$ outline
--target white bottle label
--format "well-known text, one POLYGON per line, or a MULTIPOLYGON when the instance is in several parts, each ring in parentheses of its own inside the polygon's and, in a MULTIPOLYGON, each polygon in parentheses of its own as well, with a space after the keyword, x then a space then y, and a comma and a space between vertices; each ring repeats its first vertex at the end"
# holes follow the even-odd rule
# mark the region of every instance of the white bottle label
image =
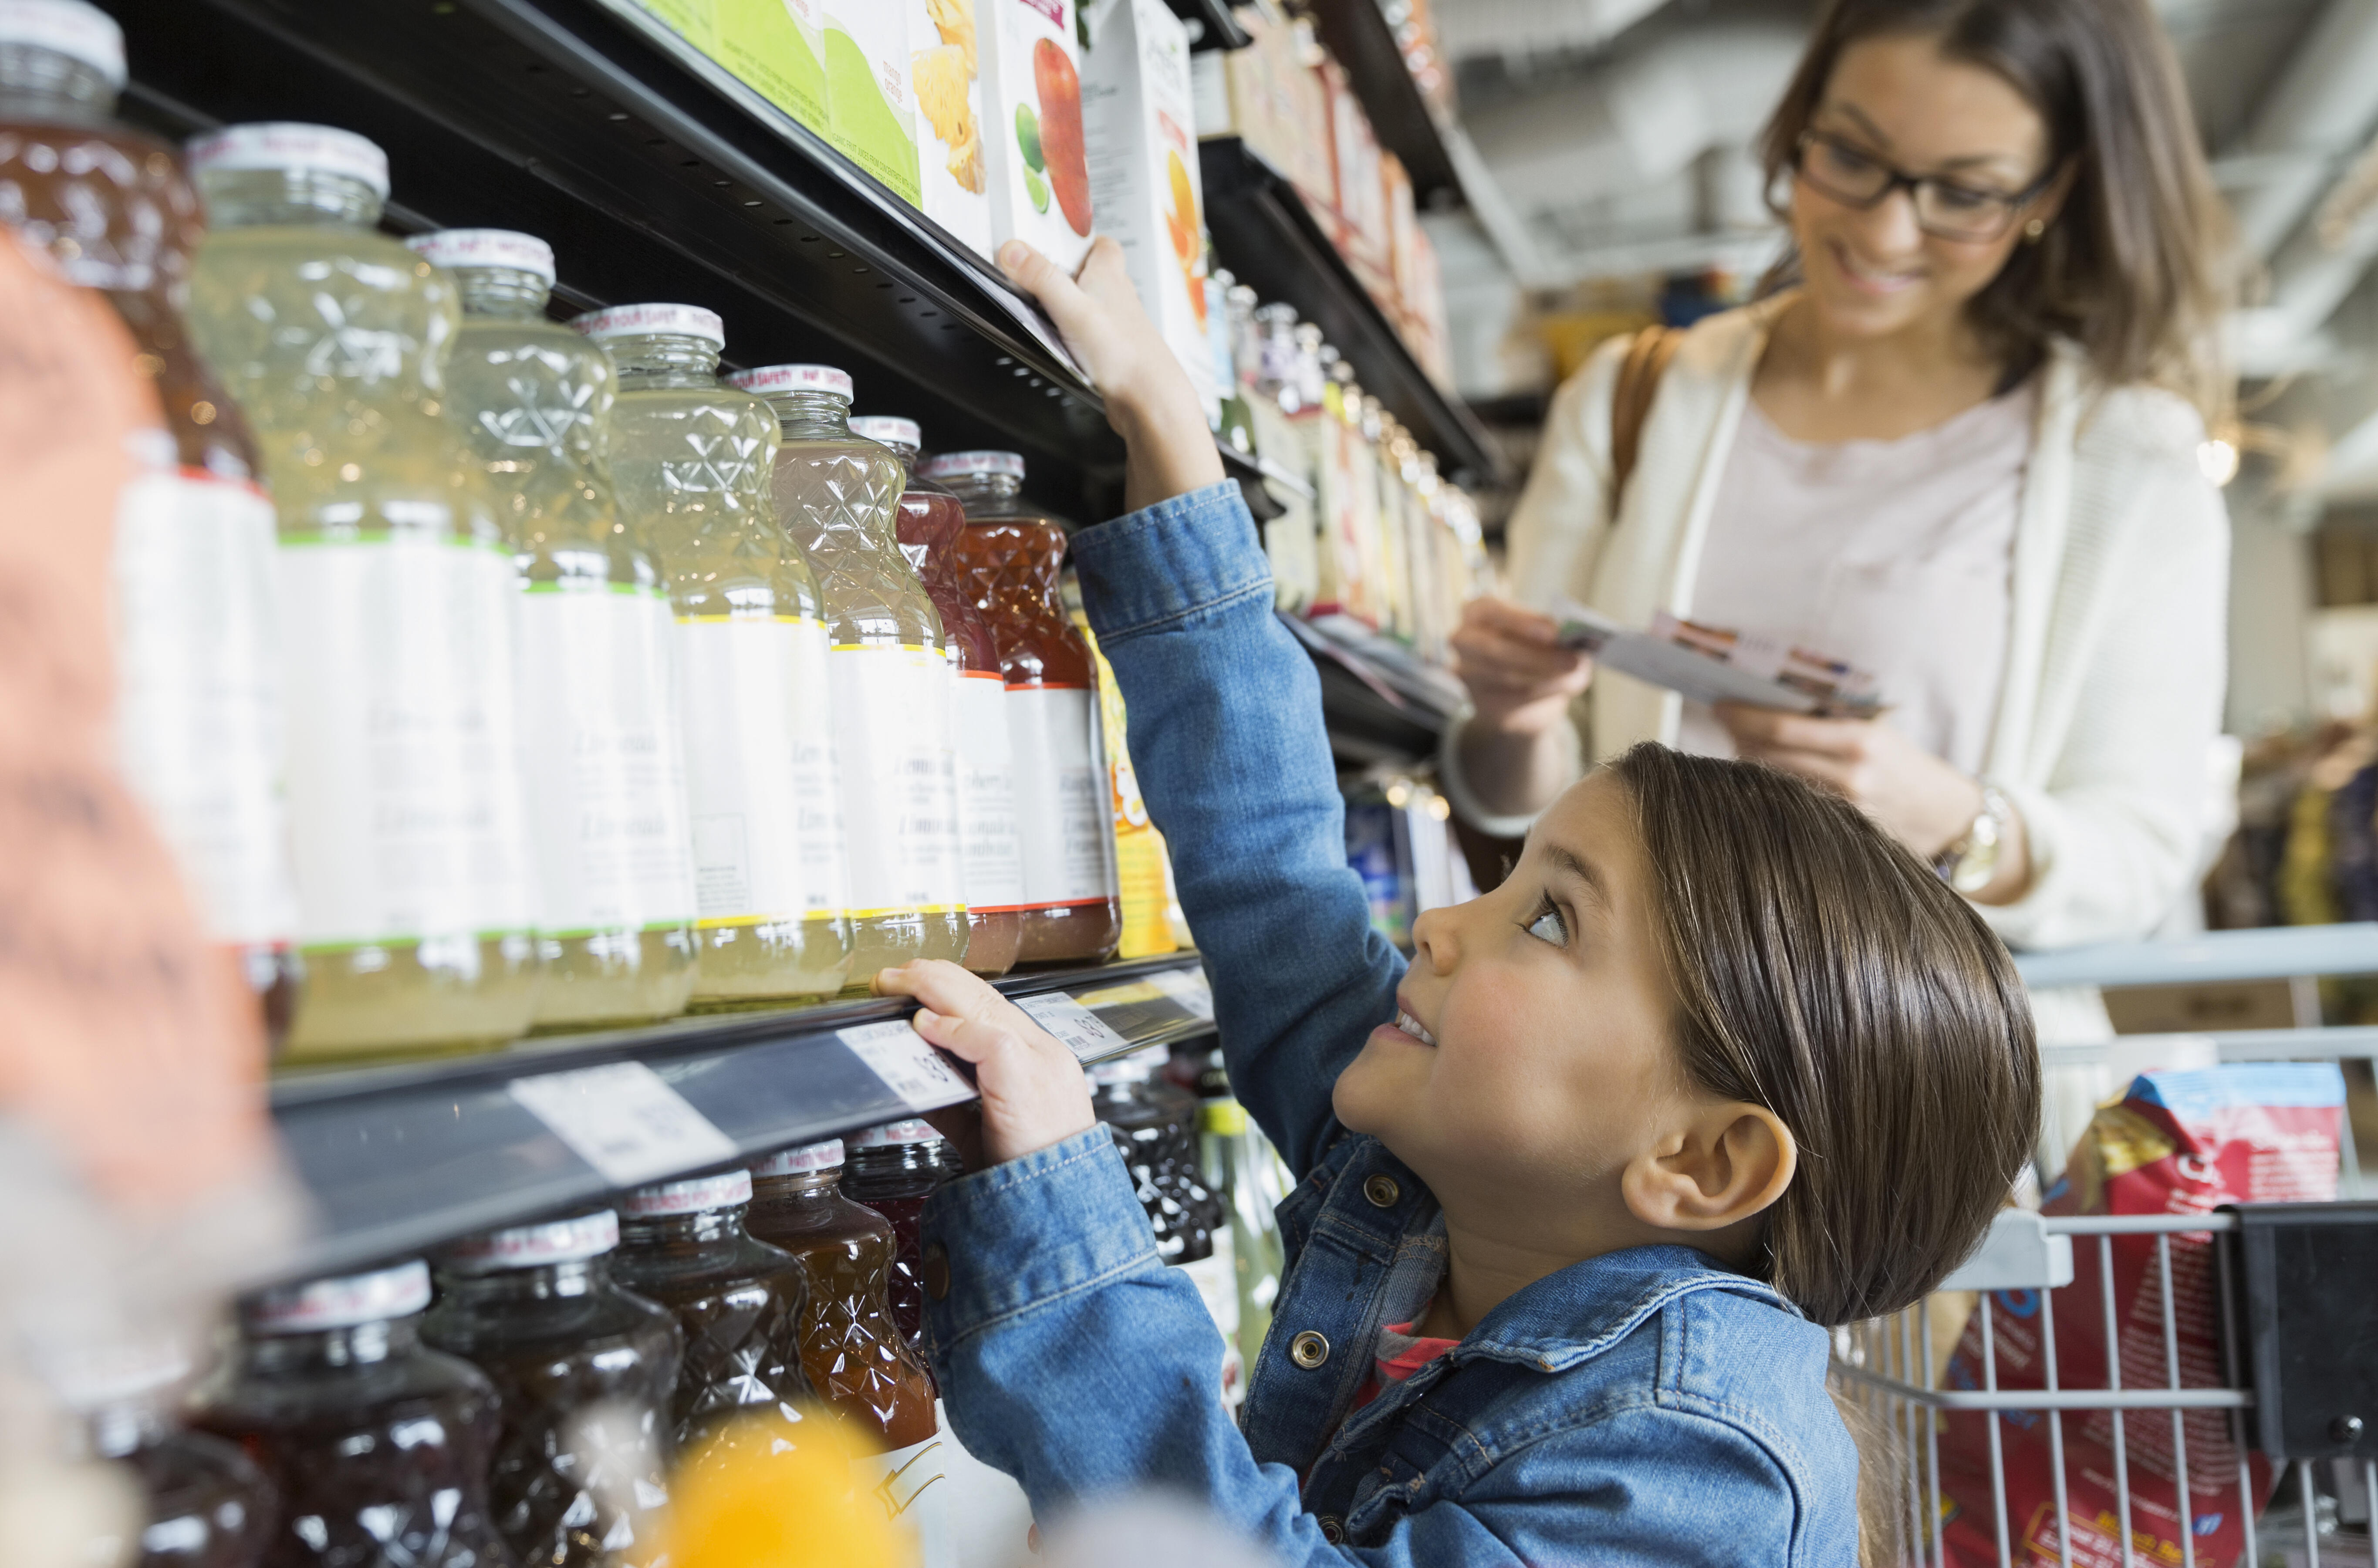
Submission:
POLYGON ((1095 693, 1086 688, 1010 687, 1006 694, 1014 749, 1019 836, 1023 855, 1027 905, 1035 909, 1106 901, 1109 896, 1111 811, 1095 739, 1095 693))
POLYGON ((282 794, 284 733, 280 636, 274 581, 275 513, 271 501, 255 487, 187 469, 140 475, 124 487, 119 503, 114 559, 120 754, 127 781, 152 815, 187 877, 208 930, 218 941, 242 945, 286 944, 298 927, 282 794))
POLYGON ((912 1560, 924 1568, 954 1568, 955 1562, 948 1507, 947 1464, 957 1453, 955 1441, 943 1432, 923 1441, 881 1454, 853 1459, 849 1469, 852 1487, 861 1499, 873 1499, 895 1526, 914 1532, 917 1549, 912 1560))
POLYGON ((519 601, 522 722, 542 934, 558 937, 682 926, 695 916, 687 813, 667 650, 674 621, 662 595, 618 585, 596 585, 585 592, 536 584, 519 601))
POLYGON ((916 646, 837 645, 831 652, 837 751, 841 764, 843 814, 852 914, 859 918, 912 911, 948 912, 967 908, 958 843, 957 800, 951 716, 954 672, 940 651, 916 646))
POLYGON ((962 673, 955 683, 953 713, 957 770, 960 831, 966 896, 969 909, 977 913, 1021 910, 1026 904, 1022 852, 1016 819, 1013 746, 1003 682, 997 671, 962 673))
POLYGON ((420 940, 424 937, 525 934, 534 923, 519 760, 513 635, 518 573, 509 554, 492 546, 403 536, 362 541, 284 540, 276 553, 288 675, 290 812, 303 945, 318 948, 420 940))
POLYGON ((695 617, 678 621, 680 712, 683 718, 698 923, 705 928, 831 917, 842 908, 840 877, 817 864, 812 844, 831 829, 831 716, 823 678, 823 627, 798 617, 695 617))

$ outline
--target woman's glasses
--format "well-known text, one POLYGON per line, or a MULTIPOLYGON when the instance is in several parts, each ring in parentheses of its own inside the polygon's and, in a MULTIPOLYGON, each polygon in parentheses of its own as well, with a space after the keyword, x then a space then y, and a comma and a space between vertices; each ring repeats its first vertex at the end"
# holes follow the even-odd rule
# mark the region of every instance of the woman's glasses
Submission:
POLYGON ((1804 131, 1796 145, 1794 164, 1798 176, 1820 193, 1860 211, 1870 210, 1902 188, 1909 192, 1917 226, 1928 235, 1952 241, 1988 242, 2003 236, 2022 210, 2048 189, 2057 172, 2054 165, 2027 189, 2012 194, 1968 187, 1940 176, 1911 175, 1849 143, 1820 131, 1804 131))

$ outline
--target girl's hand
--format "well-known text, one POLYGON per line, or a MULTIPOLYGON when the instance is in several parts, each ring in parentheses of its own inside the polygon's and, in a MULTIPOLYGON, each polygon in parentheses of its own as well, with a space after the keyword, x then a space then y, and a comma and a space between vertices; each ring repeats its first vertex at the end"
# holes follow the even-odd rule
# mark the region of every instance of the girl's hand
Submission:
POLYGON ((911 1024, 926 1041, 974 1066, 981 1106, 981 1153, 986 1164, 1000 1164, 1055 1144, 1097 1125, 1087 1079, 1070 1051, 985 982, 947 960, 920 960, 879 971, 872 983, 876 995, 912 997, 921 1005, 911 1024))
POLYGON ((1826 786, 1857 805, 1921 858, 1930 862, 1965 836, 1983 806, 1980 786, 1881 719, 1817 718, 1735 704, 1717 704, 1711 711, 1730 733, 1741 758, 1766 763, 1826 786))
POLYGON ((1479 597, 1463 605, 1460 621, 1449 637, 1456 672, 1467 686, 1479 723, 1507 735, 1535 735, 1559 722, 1572 700, 1590 684, 1593 666, 1584 655, 1557 645, 1557 624, 1550 618, 1493 597, 1479 597))

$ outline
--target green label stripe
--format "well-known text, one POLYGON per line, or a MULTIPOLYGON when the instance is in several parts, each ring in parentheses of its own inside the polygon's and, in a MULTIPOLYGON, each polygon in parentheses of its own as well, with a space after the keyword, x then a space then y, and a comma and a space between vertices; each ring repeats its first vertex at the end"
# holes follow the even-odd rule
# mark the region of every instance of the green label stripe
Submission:
MULTIPOLYGON (((387 947, 414 945, 432 938, 412 935, 397 935, 377 938, 321 943, 300 943, 299 951, 306 954, 334 954, 375 947, 387 947)), ((525 927, 479 931, 469 935, 479 942, 499 941, 509 937, 533 937, 535 934, 532 928, 525 927)))
POLYGON ((665 600, 667 595, 662 590, 646 588, 639 584, 610 581, 599 583, 568 580, 542 580, 524 582, 523 592, 534 595, 604 593, 633 597, 648 597, 665 600))
POLYGON ((278 544, 286 548, 387 545, 400 542, 431 545, 435 547, 487 551, 510 561, 516 552, 502 541, 485 541, 473 537, 458 537, 452 533, 436 534, 415 529, 396 530, 382 526, 344 530, 305 529, 286 530, 278 535, 278 544))

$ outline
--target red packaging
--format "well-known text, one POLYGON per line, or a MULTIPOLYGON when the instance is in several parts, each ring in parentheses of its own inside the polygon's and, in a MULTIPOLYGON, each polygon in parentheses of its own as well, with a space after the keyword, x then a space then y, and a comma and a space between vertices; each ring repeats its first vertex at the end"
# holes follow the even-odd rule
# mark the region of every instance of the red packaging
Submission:
MULTIPOLYGON (((2099 1109, 2043 1208, 2049 1214, 2190 1214, 2235 1202, 2334 1200, 2344 1080, 2335 1065, 2271 1063, 2140 1075, 2120 1103, 2099 1109)), ((2191 1523, 2181 1523, 2173 1415, 2165 1409, 2122 1412, 2133 1557, 2140 1565, 2182 1562, 2181 1529, 2192 1529, 2197 1568, 2234 1568, 2244 1546, 2239 1461, 2226 1410, 2191 1410, 2183 1419, 2191 1523)), ((2061 1424, 2073 1564, 2114 1568, 2122 1562, 2113 1436, 2116 1412, 2067 1412, 2061 1424)), ((1945 1538, 1951 1562, 1978 1568, 1998 1563, 1987 1415, 1963 1412, 1946 1417, 1940 1443, 1945 1538)), ((2122 1388, 2158 1389, 2170 1383, 2156 1236, 2108 1237, 2122 1388)), ((2017 1563, 2060 1562, 2050 1423, 2044 1412, 2007 1412, 2000 1418, 2008 1526, 2017 1563)), ((2184 1232, 2170 1236, 2170 1293, 2181 1386, 2227 1384, 2218 1335, 2218 1272, 2210 1232, 2184 1232)), ((2098 1237, 2074 1236, 2074 1284, 2050 1295, 2060 1387, 2107 1387, 2107 1336, 2098 1237)), ((2002 1290, 1990 1297, 1999 1388, 2044 1388, 2043 1293, 2002 1290)), ((1950 1388, 1978 1389, 1985 1383, 1980 1313, 1968 1323, 1947 1371, 1950 1388)), ((2250 1454, 2247 1486, 2257 1511, 2269 1493, 2270 1465, 2261 1454, 2250 1454)))

